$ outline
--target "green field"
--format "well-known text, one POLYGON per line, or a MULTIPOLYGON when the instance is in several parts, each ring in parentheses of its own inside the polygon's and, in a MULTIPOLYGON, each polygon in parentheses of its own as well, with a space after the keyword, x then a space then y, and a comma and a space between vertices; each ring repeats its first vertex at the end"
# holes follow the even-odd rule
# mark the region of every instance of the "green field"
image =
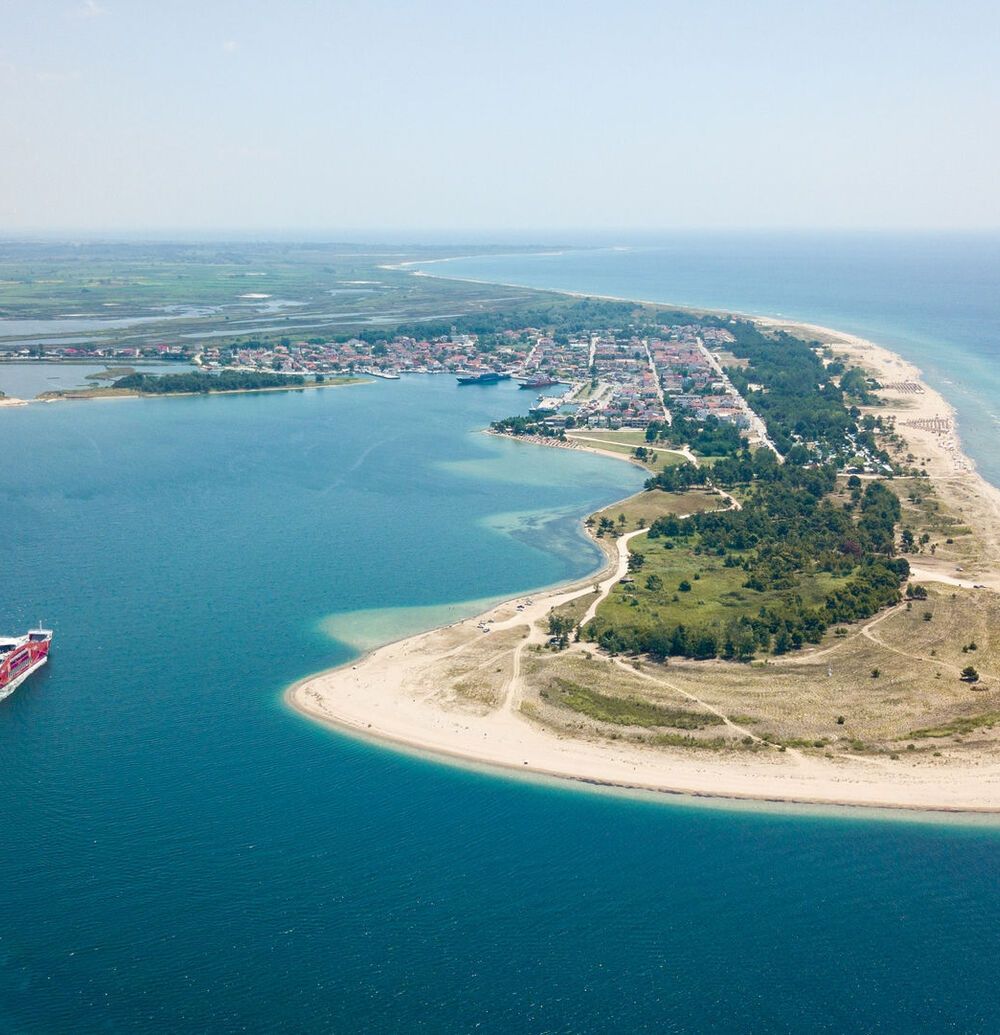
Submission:
POLYGON ((683 625, 687 627, 724 626, 730 619, 757 616, 761 607, 780 607, 791 593, 808 606, 820 606, 832 589, 846 581, 823 572, 800 577, 793 590, 761 592, 743 587, 748 576, 742 567, 725 567, 721 557, 697 552, 697 536, 686 544, 666 539, 652 539, 642 534, 629 542, 630 552, 643 558, 642 567, 630 575, 634 582, 617 584, 597 611, 597 622, 606 621, 611 625, 646 627, 683 625), (652 575, 660 581, 659 588, 646 584, 652 575), (691 587, 685 591, 680 588, 683 581, 691 587), (673 542, 674 549, 666 549, 667 542, 673 542))
POLYGON ((641 492, 617 504, 613 504, 593 515, 597 523, 602 518, 607 518, 626 531, 651 524, 657 517, 668 515, 682 516, 702 511, 719 509, 724 503, 722 495, 693 490, 682 493, 673 493, 652 489, 641 492), (623 515, 625 520, 623 525, 620 519, 623 515))

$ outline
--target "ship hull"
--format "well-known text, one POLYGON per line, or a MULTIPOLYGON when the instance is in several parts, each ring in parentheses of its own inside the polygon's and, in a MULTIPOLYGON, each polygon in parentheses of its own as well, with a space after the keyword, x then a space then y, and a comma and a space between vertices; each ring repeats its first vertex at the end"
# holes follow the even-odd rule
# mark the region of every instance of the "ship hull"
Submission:
POLYGON ((491 385, 511 378, 511 374, 492 374, 466 375, 457 376, 457 381, 459 385, 491 385))
POLYGON ((4 685, 0 687, 0 702, 9 696, 30 676, 44 665, 49 660, 47 655, 43 655, 30 666, 4 685))

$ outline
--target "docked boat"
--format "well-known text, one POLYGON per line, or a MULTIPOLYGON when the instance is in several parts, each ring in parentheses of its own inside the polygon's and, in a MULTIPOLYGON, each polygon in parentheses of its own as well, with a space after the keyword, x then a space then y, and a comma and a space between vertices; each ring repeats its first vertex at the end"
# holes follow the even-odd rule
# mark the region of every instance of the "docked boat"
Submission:
POLYGON ((520 382, 519 389, 541 389, 552 386, 559 383, 557 380, 546 375, 538 375, 526 380, 520 382))
POLYGON ((51 629, 35 628, 20 636, 0 636, 0 700, 6 698, 29 676, 46 663, 53 634, 51 629))
POLYGON ((511 379, 511 374, 494 371, 485 371, 480 373, 458 375, 457 380, 460 385, 477 384, 490 384, 511 379))

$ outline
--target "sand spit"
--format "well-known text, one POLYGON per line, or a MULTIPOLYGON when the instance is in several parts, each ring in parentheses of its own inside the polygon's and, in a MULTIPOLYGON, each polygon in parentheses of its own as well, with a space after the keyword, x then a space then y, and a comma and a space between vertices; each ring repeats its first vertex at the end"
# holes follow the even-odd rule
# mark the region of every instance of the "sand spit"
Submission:
MULTIPOLYGON (((750 800, 939 811, 1000 813, 1000 758, 990 752, 965 753, 960 760, 809 754, 792 748, 782 751, 760 744, 761 751, 705 750, 655 747, 555 730, 537 721, 525 703, 524 651, 547 641, 545 619, 552 608, 587 595, 589 615, 627 569, 629 534, 602 544, 610 556, 605 571, 579 583, 507 601, 475 617, 383 646, 353 663, 300 681, 286 692, 288 703, 303 714, 354 735, 459 763, 623 789, 750 800), (459 691, 463 678, 474 672, 498 673, 477 698, 459 691)), ((982 537, 982 570, 957 573, 946 561, 922 556, 914 571, 921 580, 1000 589, 1000 491, 981 478, 961 450, 952 406, 921 380, 920 371, 900 357, 868 341, 822 327, 776 320, 758 321, 829 343, 886 385, 879 414, 896 418, 897 428, 929 474, 942 500, 957 508, 982 537)), ((590 644, 573 644, 569 651, 593 650, 590 644)), ((581 442, 567 448, 588 449, 581 442)))

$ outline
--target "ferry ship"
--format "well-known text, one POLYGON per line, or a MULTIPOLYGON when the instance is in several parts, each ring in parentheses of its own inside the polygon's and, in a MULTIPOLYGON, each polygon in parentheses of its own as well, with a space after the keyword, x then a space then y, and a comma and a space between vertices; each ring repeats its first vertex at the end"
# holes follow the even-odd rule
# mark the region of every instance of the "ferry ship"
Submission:
POLYGON ((0 636, 0 700, 6 698, 30 675, 46 663, 53 634, 51 629, 35 628, 20 636, 0 636))
POLYGON ((549 387, 559 383, 556 379, 552 378, 547 375, 538 375, 528 380, 524 380, 519 384, 520 389, 537 389, 549 387))
POLYGON ((460 385, 475 384, 491 384, 496 383, 502 380, 509 380, 512 375, 508 373, 493 371, 486 371, 481 373, 472 373, 457 376, 457 380, 460 385))

